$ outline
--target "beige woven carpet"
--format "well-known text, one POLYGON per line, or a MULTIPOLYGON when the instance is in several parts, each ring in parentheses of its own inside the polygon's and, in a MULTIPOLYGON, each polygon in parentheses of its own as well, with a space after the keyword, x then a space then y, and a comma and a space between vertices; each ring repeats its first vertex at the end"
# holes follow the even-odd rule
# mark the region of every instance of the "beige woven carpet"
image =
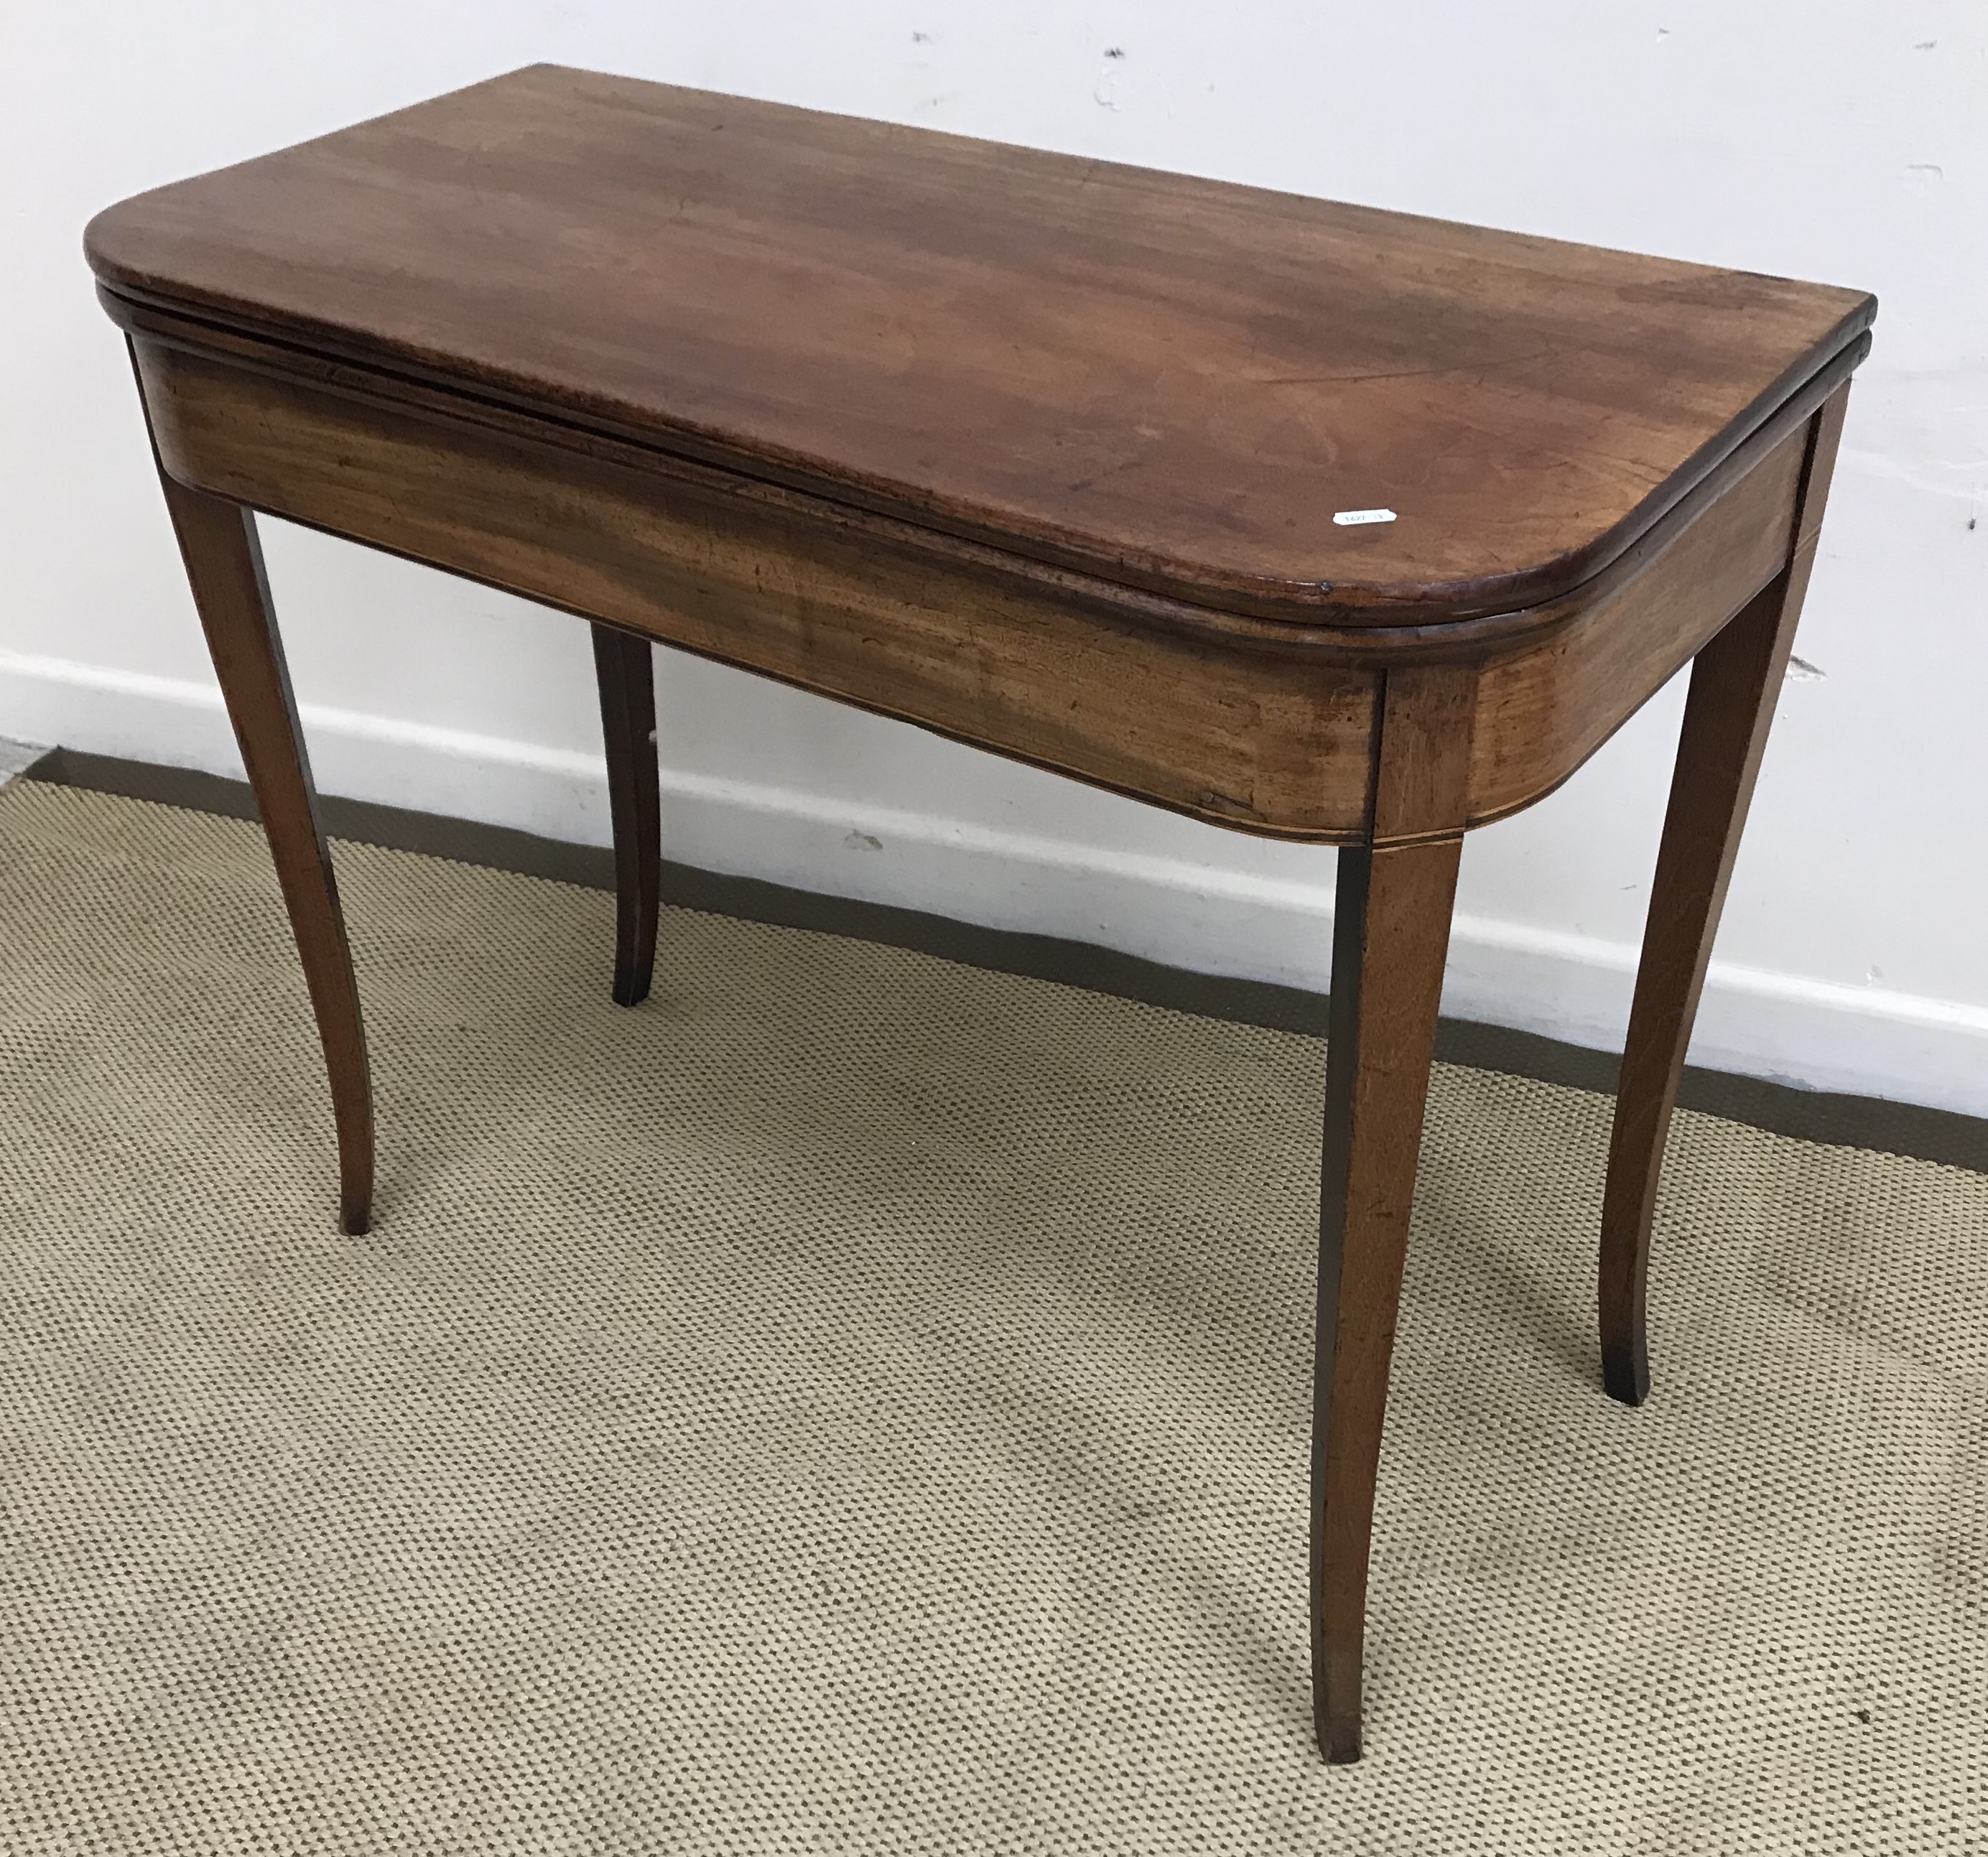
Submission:
POLYGON ((374 1236, 335 1233, 326 1093, 265 853, 251 826, 21 782, 0 795, 0 1846, 15 1852, 1952 1852, 1988 1849, 1988 1179, 1684 1116, 1675 1133, 1653 1291, 1659 1390, 1640 1414, 1600 1396, 1591 1304, 1605 1099, 1454 1069, 1436 1079, 1388 1429, 1373 1581, 1367 1761, 1329 1769, 1310 1744, 1304 1605, 1307 1431, 1320 1045, 845 940, 672 912, 656 998, 632 1014, 607 1003, 611 899, 589 891, 350 846, 338 850, 376 1056, 384 1183, 374 1236))

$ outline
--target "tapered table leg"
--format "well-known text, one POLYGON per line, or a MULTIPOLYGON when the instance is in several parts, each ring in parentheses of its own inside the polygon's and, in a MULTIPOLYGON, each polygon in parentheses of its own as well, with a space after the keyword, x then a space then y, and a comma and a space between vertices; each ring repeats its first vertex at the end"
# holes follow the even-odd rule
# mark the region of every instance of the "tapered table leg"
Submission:
POLYGON ((1640 1406, 1650 1388, 1645 1302, 1652 1231, 1663 1153, 1710 953, 1808 582, 1846 403, 1847 386, 1820 410, 1813 424, 1790 565, 1699 652, 1693 667, 1675 769, 1658 861, 1617 1097, 1602 1217, 1599 1301, 1604 1386, 1613 1398, 1640 1406))
POLYGON ((647 640, 596 623, 591 628, 604 728, 617 876, 617 909, 616 961, 612 998, 620 1004, 633 1007, 647 996, 651 981, 660 896, 660 799, 651 647, 647 640))
POLYGON ((1313 1428, 1311 1583, 1314 1717, 1320 1748, 1334 1762, 1357 1760, 1361 1749, 1361 1701, 1369 1544, 1391 1357, 1461 842, 1460 839, 1378 853, 1351 849, 1341 851, 1330 997, 1313 1428))
POLYGON ((1329 1015, 1311 1463, 1310 1594, 1314 1724, 1320 1751, 1335 1763, 1359 1758, 1366 1594, 1371 1532, 1392 1349, 1461 848, 1461 815, 1476 678, 1439 671, 1390 674, 1378 759, 1378 832, 1405 835, 1448 823, 1452 834, 1431 840, 1342 849, 1339 853, 1329 1015))
POLYGON ((340 1160, 340 1225, 350 1234, 368 1230, 374 1189, 374 1138, 369 1069, 360 1006, 336 881, 317 812, 316 800, 252 512, 237 504, 181 485, 161 471, 161 480, 215 668, 265 827, 313 1005, 330 1078, 340 1160))

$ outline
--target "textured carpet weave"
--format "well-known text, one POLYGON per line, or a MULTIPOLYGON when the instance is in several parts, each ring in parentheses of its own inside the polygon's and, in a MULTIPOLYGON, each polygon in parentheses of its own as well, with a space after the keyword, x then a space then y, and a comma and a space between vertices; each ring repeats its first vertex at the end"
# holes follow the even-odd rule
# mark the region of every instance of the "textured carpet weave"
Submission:
POLYGON ((1675 1131, 1652 1290, 1657 1393, 1640 1413, 1601 1396, 1591 1307, 1606 1099, 1455 1068, 1435 1079, 1393 1384, 1374 1555, 1364 1762, 1324 1767, 1308 1726, 1305 1501, 1321 1045, 831 937, 668 912, 653 1000, 631 1013, 607 1002, 613 900, 591 891, 350 845, 337 849, 375 1058, 383 1183, 374 1234, 337 1234, 327 1092, 272 873, 252 826, 21 782, 0 796, 0 1841, 12 1853, 360 1852, 1946 1853, 1988 1850, 1988 1178, 1683 1115, 1675 1131))

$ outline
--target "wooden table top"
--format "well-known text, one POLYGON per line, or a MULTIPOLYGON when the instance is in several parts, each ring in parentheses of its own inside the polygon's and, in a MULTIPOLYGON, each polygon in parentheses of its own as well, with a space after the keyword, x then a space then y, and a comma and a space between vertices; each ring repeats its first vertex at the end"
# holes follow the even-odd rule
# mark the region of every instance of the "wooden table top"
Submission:
POLYGON ((1424 623, 1521 608, 1564 593, 1618 557, 1817 369, 1861 338, 1876 308, 1866 293, 1618 252, 543 65, 113 206, 91 222, 86 252, 107 289, 384 372, 414 376, 1192 602, 1305 623, 1424 623), (1334 514, 1380 508, 1395 522, 1343 526, 1334 514))

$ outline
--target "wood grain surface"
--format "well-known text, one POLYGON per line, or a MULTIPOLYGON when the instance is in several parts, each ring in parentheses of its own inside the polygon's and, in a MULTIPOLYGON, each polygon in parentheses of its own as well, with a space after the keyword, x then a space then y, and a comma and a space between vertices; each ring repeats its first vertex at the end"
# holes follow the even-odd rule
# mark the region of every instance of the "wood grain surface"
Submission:
POLYGON ((1604 567, 1872 317, 1866 294, 1621 253, 542 65, 112 207, 89 227, 86 254, 108 285, 376 367, 447 382, 1178 597, 1300 621, 1452 618, 1549 599, 1604 567), (1341 528, 1336 512, 1393 508, 1394 522, 1341 528))
POLYGON ((592 456, 230 366, 176 346, 142 339, 134 343, 164 468, 215 494, 293 518, 1203 819, 1259 832, 1339 842, 1364 830, 1377 673, 1352 666, 1291 663, 1260 651, 1225 649, 1138 623, 1107 596, 1010 572, 998 553, 933 551, 915 531, 894 539, 702 467, 592 456))
POLYGON ((1805 420, 1681 530, 1659 559, 1582 602, 1578 616, 1557 633, 1486 664, 1481 680, 1470 787, 1472 823, 1504 817, 1538 801, 1572 774, 1753 596, 1783 570, 1789 557, 1808 433, 1805 420))

